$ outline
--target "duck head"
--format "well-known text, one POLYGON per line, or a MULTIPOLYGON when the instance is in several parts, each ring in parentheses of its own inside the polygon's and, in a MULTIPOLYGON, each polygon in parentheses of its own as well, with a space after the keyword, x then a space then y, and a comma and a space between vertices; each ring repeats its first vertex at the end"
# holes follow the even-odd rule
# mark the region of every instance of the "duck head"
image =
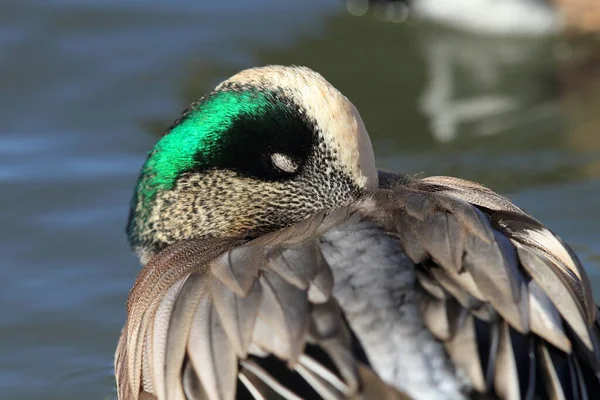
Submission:
POLYGON ((315 212, 347 204, 355 200, 366 190, 377 186, 377 172, 370 140, 360 115, 351 102, 317 73, 305 67, 270 66, 245 70, 225 81, 186 109, 151 150, 143 167, 132 200, 128 228, 129 242, 144 264, 161 249, 177 241, 205 237, 232 237, 251 238, 300 221, 315 212))

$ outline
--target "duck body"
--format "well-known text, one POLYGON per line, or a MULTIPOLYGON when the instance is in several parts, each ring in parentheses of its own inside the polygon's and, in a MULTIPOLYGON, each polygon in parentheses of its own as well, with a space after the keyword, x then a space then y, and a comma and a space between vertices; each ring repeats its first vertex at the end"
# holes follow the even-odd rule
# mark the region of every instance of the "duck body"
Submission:
POLYGON ((115 368, 119 399, 155 398, 159 399, 310 398, 464 399, 485 395, 494 398, 589 398, 599 390, 600 330, 587 276, 573 252, 557 237, 507 199, 478 184, 448 177, 417 178, 376 170, 368 135, 355 107, 319 75, 305 68, 272 66, 242 71, 189 108, 149 154, 134 195, 128 231, 130 242, 144 265, 126 303, 128 316, 116 353, 115 368))

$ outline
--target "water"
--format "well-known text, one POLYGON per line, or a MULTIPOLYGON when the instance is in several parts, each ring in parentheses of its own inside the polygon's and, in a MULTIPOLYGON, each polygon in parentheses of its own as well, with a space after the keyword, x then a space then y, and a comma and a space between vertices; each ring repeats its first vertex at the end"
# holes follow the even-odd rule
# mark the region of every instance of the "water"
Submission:
POLYGON ((372 12, 360 17, 351 16, 339 0, 290 2, 272 0, 212 2, 204 1, 170 3, 166 0, 140 2, 56 0, 52 2, 17 0, 0 3, 0 206, 2 267, 0 271, 0 387, 2 399, 101 399, 115 397, 112 369, 113 352, 124 318, 125 299, 139 267, 126 244, 124 232, 128 203, 138 170, 156 138, 186 104, 240 68, 271 63, 303 64, 319 70, 357 104, 371 133, 379 166, 416 174, 450 174, 479 181, 505 193, 569 241, 581 257, 600 295, 600 206, 600 116, 600 83, 596 79, 598 42, 594 40, 479 38, 414 21, 399 24, 379 21, 372 12))

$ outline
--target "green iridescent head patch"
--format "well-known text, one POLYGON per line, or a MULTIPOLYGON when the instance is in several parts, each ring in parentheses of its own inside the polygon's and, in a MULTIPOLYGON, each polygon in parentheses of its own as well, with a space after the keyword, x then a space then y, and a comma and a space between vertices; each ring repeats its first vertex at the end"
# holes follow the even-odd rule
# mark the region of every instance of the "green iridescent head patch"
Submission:
POLYGON ((197 104, 192 106, 181 120, 165 135, 159 140, 150 153, 143 169, 138 189, 145 202, 152 200, 158 191, 171 189, 179 175, 183 172, 197 168, 209 166, 213 158, 217 156, 222 149, 223 138, 231 129, 235 121, 241 118, 258 118, 268 113, 281 111, 273 109, 276 105, 268 92, 252 91, 228 91, 216 92, 197 104))
POLYGON ((211 93, 190 107, 183 115, 157 143, 149 154, 137 185, 132 207, 141 204, 143 209, 147 209, 159 191, 172 189, 180 175, 189 171, 200 171, 213 168, 229 169, 243 174, 261 179, 276 179, 280 177, 272 170, 268 154, 278 151, 298 159, 304 158, 309 150, 313 137, 314 128, 310 122, 306 120, 298 108, 280 93, 252 88, 241 89, 236 88, 223 90, 211 93))

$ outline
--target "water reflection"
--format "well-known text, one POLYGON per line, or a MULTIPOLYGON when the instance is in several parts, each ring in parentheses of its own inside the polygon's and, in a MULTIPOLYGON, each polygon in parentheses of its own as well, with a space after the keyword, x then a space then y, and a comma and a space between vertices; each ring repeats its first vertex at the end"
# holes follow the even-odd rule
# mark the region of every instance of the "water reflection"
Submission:
POLYGON ((454 140, 459 133, 480 136, 489 136, 515 129, 523 129, 525 125, 539 123, 557 114, 554 100, 558 86, 553 81, 551 44, 542 39, 521 39, 481 37, 438 29, 419 32, 427 71, 425 86, 419 100, 421 112, 428 117, 430 129, 436 140, 443 142, 454 140))
POLYGON ((566 147, 579 154, 581 158, 589 160, 583 168, 583 177, 600 178, 600 117, 598 113, 600 106, 600 41, 587 38, 583 38, 576 41, 573 45, 571 56, 561 64, 558 71, 560 82, 561 91, 560 108, 567 121, 568 134, 565 138, 566 147))

